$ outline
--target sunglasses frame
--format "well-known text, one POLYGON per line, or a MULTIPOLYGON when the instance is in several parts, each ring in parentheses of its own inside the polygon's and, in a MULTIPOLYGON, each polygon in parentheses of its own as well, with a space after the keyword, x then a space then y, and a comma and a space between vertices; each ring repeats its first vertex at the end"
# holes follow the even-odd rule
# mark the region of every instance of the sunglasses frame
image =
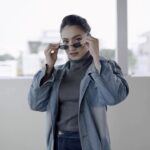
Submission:
POLYGON ((71 45, 64 45, 66 44, 62 45, 59 45, 59 49, 61 49, 68 50, 69 48, 69 46, 73 46, 74 48, 78 48, 82 46, 83 44, 80 43, 82 42, 78 42, 76 43, 75 43, 71 45))

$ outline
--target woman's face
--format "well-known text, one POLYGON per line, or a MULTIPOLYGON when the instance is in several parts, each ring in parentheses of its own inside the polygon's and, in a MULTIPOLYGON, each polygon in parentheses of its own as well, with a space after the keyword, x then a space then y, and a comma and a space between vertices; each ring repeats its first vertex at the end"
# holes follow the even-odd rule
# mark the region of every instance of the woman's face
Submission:
POLYGON ((77 26, 76 25, 68 26, 68 25, 66 26, 62 29, 61 34, 62 41, 64 45, 68 45, 69 46, 67 50, 65 50, 67 54, 69 59, 74 60, 78 60, 82 58, 86 53, 88 50, 88 48, 85 42, 87 34, 77 26), (79 42, 83 45, 80 47, 76 48, 72 46, 72 44, 77 43, 79 42))

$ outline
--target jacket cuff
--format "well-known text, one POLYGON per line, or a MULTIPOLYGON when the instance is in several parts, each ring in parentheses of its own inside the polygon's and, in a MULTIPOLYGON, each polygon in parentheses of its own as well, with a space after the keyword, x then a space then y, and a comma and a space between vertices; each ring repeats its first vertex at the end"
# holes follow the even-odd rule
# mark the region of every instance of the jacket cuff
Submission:
MULTIPOLYGON (((41 86, 42 86, 50 82, 53 82, 55 78, 56 74, 56 71, 54 67, 51 72, 48 76, 49 76, 47 81, 44 82, 41 86)), ((47 66, 45 65, 41 70, 41 74, 39 80, 39 86, 41 82, 41 81, 46 74, 47 76, 47 66)))

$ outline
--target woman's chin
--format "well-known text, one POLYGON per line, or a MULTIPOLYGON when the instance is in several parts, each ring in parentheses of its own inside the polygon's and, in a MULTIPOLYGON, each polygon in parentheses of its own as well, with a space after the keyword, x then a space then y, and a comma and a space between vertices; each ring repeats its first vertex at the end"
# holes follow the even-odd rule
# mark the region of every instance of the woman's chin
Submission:
POLYGON ((77 60, 81 59, 81 56, 77 55, 72 55, 74 54, 70 55, 69 54, 69 59, 72 60, 77 60))
POLYGON ((80 60, 82 58, 75 56, 77 57, 69 57, 70 60, 80 60))
POLYGON ((82 54, 78 53, 70 53, 68 56, 70 60, 78 60, 82 59, 87 52, 82 54))

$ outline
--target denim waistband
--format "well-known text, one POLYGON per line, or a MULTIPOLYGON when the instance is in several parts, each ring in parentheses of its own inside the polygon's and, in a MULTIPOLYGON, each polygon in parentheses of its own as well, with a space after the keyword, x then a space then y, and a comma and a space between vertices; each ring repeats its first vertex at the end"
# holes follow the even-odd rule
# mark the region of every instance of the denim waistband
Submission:
POLYGON ((75 131, 57 131, 56 134, 58 137, 64 137, 68 138, 66 137, 71 138, 79 138, 80 136, 79 137, 79 132, 77 131, 73 132, 75 131))

